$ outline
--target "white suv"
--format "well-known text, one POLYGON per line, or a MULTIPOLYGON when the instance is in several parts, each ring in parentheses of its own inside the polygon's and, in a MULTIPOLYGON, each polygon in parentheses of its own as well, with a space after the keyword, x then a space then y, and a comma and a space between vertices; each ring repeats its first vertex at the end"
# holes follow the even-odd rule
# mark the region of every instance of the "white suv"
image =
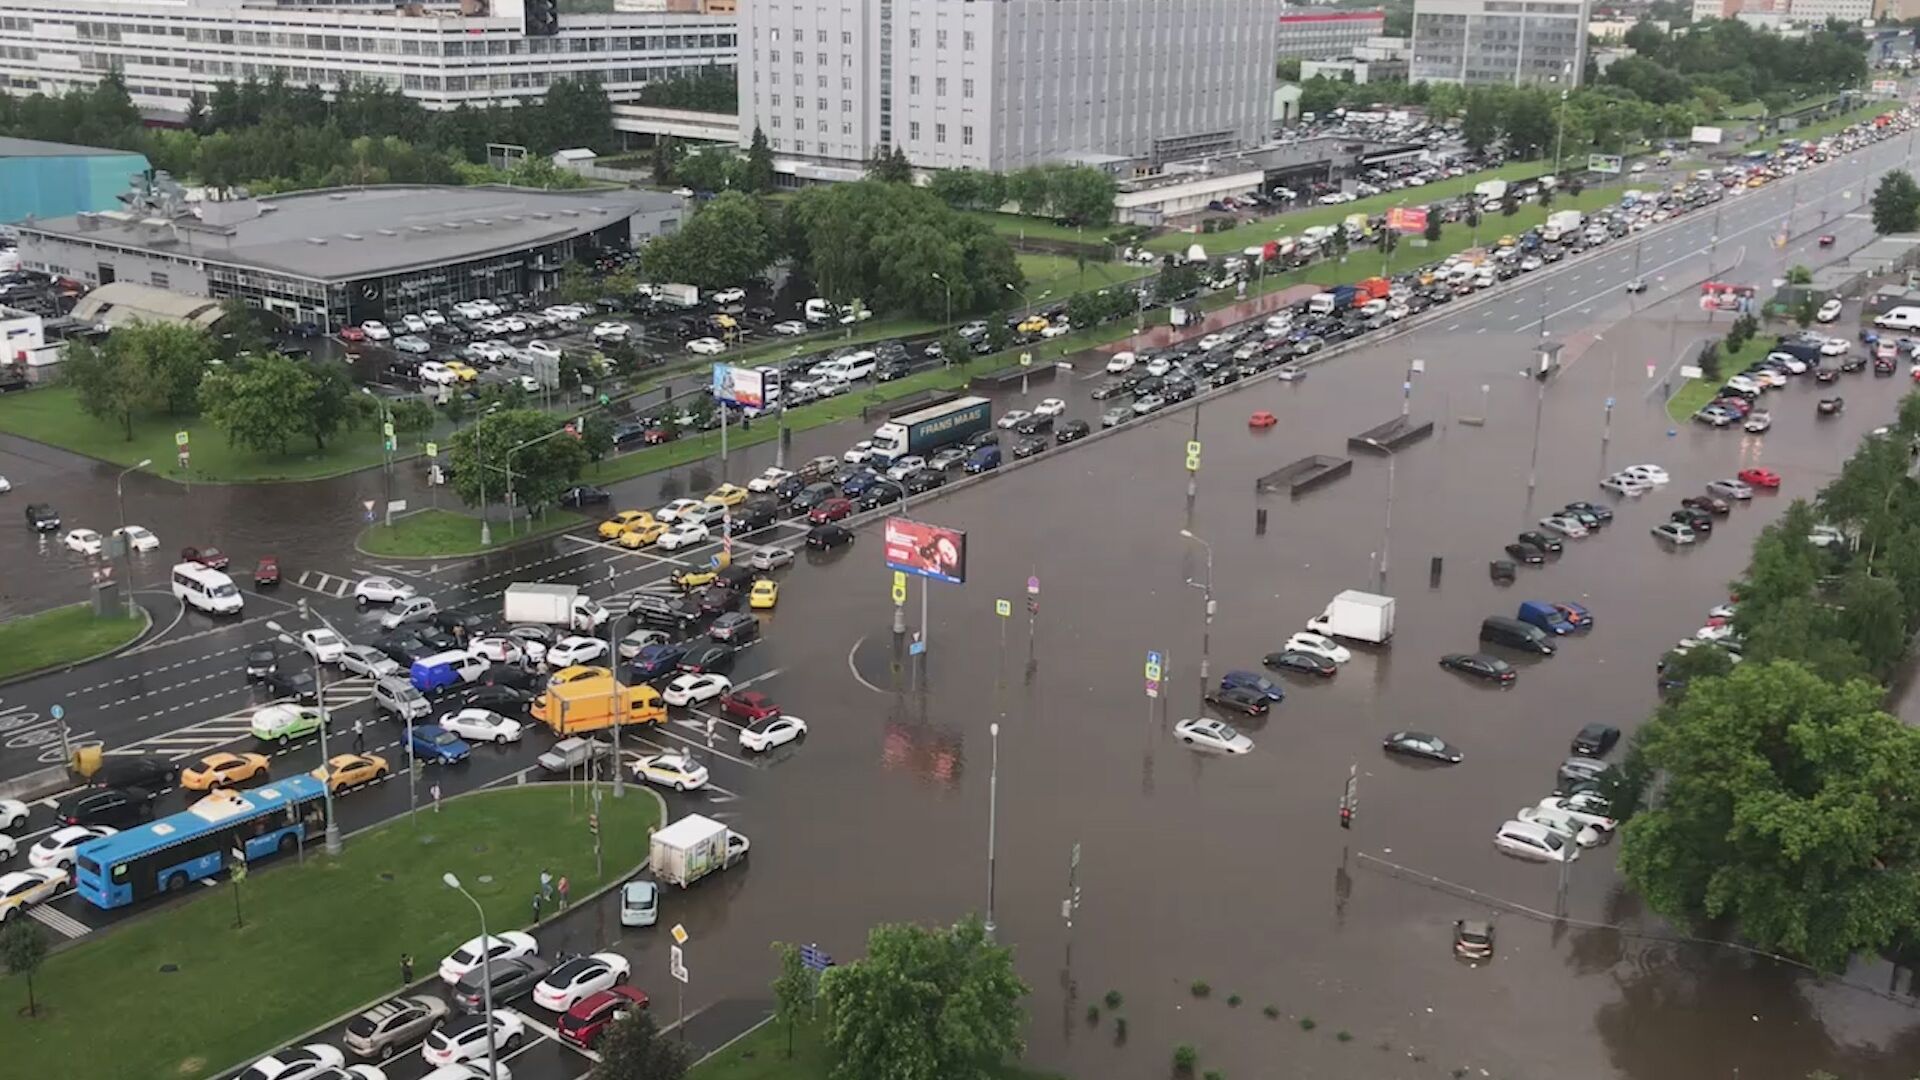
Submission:
POLYGON ((1510 819, 1501 826, 1494 840, 1494 846, 1502 853, 1529 860, 1553 862, 1571 861, 1578 858, 1578 850, 1573 841, 1541 824, 1510 819))

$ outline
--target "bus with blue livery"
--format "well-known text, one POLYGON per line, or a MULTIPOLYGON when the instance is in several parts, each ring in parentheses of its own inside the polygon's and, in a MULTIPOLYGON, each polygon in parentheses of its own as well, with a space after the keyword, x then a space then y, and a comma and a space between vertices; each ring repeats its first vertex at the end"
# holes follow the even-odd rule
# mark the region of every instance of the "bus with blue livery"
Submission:
POLYGON ((320 780, 298 774, 248 791, 223 790, 210 793, 181 813, 81 845, 75 857, 76 892, 101 909, 119 908, 160 893, 178 892, 192 882, 210 877, 225 869, 237 849, 248 863, 273 855, 289 853, 323 830, 325 822, 324 788, 320 780))

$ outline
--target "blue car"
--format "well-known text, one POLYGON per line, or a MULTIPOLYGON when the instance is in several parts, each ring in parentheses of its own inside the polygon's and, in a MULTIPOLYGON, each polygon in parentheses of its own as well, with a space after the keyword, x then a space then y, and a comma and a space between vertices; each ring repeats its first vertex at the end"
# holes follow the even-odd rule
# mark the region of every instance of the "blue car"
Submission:
POLYGON ((845 479, 841 485, 841 492, 844 497, 855 498, 875 486, 879 479, 878 474, 871 470, 862 470, 845 479))
POLYGON ((470 745, 458 736, 437 725, 416 725, 411 730, 411 751, 414 757, 426 763, 452 764, 467 759, 472 751, 470 745))
POLYGON ((676 673, 680 662, 687 652, 687 645, 680 643, 661 643, 643 647, 629 664, 629 676, 632 681, 641 682, 659 678, 676 673))
POLYGON ((1000 466, 1002 458, 999 445, 986 445, 978 448, 969 456, 964 465, 965 473, 976 474, 996 469, 1000 466))
POLYGON ((1269 702, 1278 703, 1284 700, 1284 690, 1279 684, 1257 673, 1241 670, 1226 672, 1219 681, 1222 688, 1241 688, 1263 695, 1269 702))

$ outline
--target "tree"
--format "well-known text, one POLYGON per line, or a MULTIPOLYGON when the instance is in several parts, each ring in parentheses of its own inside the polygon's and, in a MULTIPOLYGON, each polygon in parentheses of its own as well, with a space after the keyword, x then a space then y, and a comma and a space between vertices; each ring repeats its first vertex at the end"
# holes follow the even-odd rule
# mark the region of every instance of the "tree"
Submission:
POLYGON ((1441 239, 1443 228, 1440 214, 1430 210, 1427 216, 1424 232, 1425 239, 1431 243, 1436 243, 1441 239))
POLYGON ((1920 187, 1907 170, 1893 170, 1884 174, 1872 197, 1871 214, 1875 231, 1882 235, 1911 232, 1920 229, 1920 187))
POLYGON ((0 959, 10 973, 23 977, 27 986, 29 1017, 37 1015, 37 1003, 34 995, 33 978, 50 950, 43 928, 36 921, 26 918, 10 920, 0 932, 0 959))
POLYGON ((1652 58, 1665 46, 1667 36, 1657 25, 1650 21, 1643 20, 1638 22, 1627 31, 1623 38, 1623 44, 1639 55, 1652 58))
POLYGON ((644 267, 657 280, 690 283, 707 290, 739 286, 757 277, 772 263, 774 255, 768 225, 758 201, 740 192, 726 192, 708 201, 674 233, 654 239, 641 254, 644 267))
POLYGON ((900 146, 894 146, 890 152, 884 148, 877 147, 867 165, 867 178, 878 181, 890 183, 911 183, 913 179, 913 170, 900 146))
POLYGON ((656 138, 651 157, 651 172, 654 183, 664 185, 677 182, 677 167, 681 154, 676 140, 671 136, 660 136, 656 138))
POLYGON ((813 1007, 816 995, 817 981, 815 974, 806 967, 799 947, 792 944, 775 942, 772 947, 779 957, 779 971, 771 984, 776 1003, 776 1018, 786 1024, 788 1036, 787 1057, 793 1057, 793 1040, 795 1027, 802 1015, 813 1007))
POLYGON ((1803 294, 1793 308, 1793 318, 1797 325, 1804 330, 1814 322, 1817 314, 1818 304, 1815 298, 1810 294, 1803 294))
POLYGON ((1013 969, 1011 950, 989 942, 978 917, 971 916, 949 928, 929 928, 903 924, 881 925, 871 930, 864 959, 832 968, 821 976, 820 994, 827 1010, 827 1041, 836 1058, 832 1074, 838 1080, 886 1077, 890 1080, 984 1080, 995 1067, 1020 1052, 1024 1012, 1018 1003, 1029 991, 1013 969))
POLYGON ((673 169, 675 180, 689 188, 703 192, 718 192, 742 188, 745 184, 746 164, 732 148, 711 148, 682 155, 673 169))
POLYGON ((120 423, 125 441, 133 440, 133 412, 146 406, 152 397, 152 379, 146 369, 114 347, 111 335, 101 346, 81 339, 69 342, 60 371, 63 381, 75 389, 81 409, 97 419, 120 423))
POLYGON ((1505 145, 1510 154, 1523 158, 1536 158, 1550 145, 1555 128, 1554 113, 1544 94, 1533 92, 1524 92, 1511 95, 1501 116, 1501 128, 1505 145))
POLYGON ((981 221, 955 212, 929 191, 910 185, 864 181, 807 188, 786 205, 783 223, 790 255, 823 297, 845 305, 859 298, 875 311, 945 318, 950 294, 953 313, 982 311, 1007 300, 1007 285, 1021 286, 1025 279, 1006 240, 981 221))
POLYGON ((1199 288, 1201 281, 1200 272, 1192 266, 1183 264, 1163 270, 1156 280, 1155 287, 1156 298, 1162 303, 1170 304, 1199 288))
POLYGON ((421 435, 431 430, 436 422, 432 407, 414 397, 393 401, 388 407, 388 417, 398 433, 421 435))
POLYGON ((274 354, 227 367, 208 376, 200 387, 201 414, 225 433, 230 444, 261 452, 285 454, 291 439, 314 430, 308 416, 316 385, 316 377, 297 362, 274 354))
POLYGON ((1519 201, 1516 195, 1509 193, 1502 199, 1501 208, 1502 215, 1508 217, 1514 216, 1519 210, 1519 201))
POLYGON ((533 409, 503 409, 486 416, 450 437, 447 461, 453 472, 455 491, 468 506, 483 506, 483 494, 495 500, 503 499, 509 469, 512 476, 516 504, 531 509, 549 506, 577 479, 588 458, 581 439, 555 433, 566 421, 533 409))
POLYGON ((1645 726, 1641 740, 1648 762, 1664 779, 1657 802, 1624 826, 1620 868, 1657 913, 1680 922, 1732 919, 1743 935, 1761 947, 1800 956, 1823 971, 1838 971, 1856 951, 1881 949, 1920 932, 1920 734, 1877 708, 1884 691, 1866 680, 1829 684, 1798 664, 1748 660, 1724 677, 1702 680, 1645 726))
POLYGON ((1812 270, 1803 264, 1797 264, 1789 269, 1787 276, 1787 285, 1807 285, 1812 283, 1813 275, 1812 270))
POLYGON ((138 322, 118 328, 107 339, 103 347, 121 358, 134 370, 144 373, 148 394, 144 407, 164 410, 174 416, 192 412, 199 385, 216 355, 213 340, 203 331, 178 324, 138 322))
POLYGON ((581 429, 581 440, 583 449, 588 459, 595 463, 602 461, 614 448, 614 426, 610 418, 602 412, 597 411, 586 417, 581 429))
POLYGON ((311 383, 304 406, 303 420, 306 434, 314 440, 316 451, 324 451, 329 440, 343 429, 357 426, 372 410, 370 399, 357 391, 347 367, 336 364, 323 364, 310 369, 311 383))
POLYGON ((552 82, 539 109, 539 121, 534 146, 549 152, 571 148, 607 148, 615 144, 611 103, 597 79, 583 77, 577 79, 559 78, 552 82))
POLYGON ((1489 91, 1476 91, 1469 94, 1462 117, 1461 126, 1461 137, 1467 148, 1476 154, 1481 153, 1497 139, 1500 131, 1500 115, 1497 101, 1489 91))
POLYGON ((594 1046, 601 1059, 589 1073, 589 1080, 678 1080, 685 1075, 690 1065, 686 1044, 679 1039, 662 1037, 650 1014, 643 1010, 633 1010, 609 1025, 594 1046))
POLYGON ((950 331, 940 339, 942 364, 946 366, 969 363, 972 357, 970 342, 955 331, 950 331))
POLYGON ((1053 214, 1073 224, 1104 224, 1111 220, 1116 187, 1113 177, 1100 170, 1083 166, 1054 166, 1049 171, 1050 190, 1048 204, 1053 214))
POLYGON ((762 130, 756 124, 747 156, 743 180, 743 189, 755 193, 767 193, 773 190, 775 182, 774 163, 769 143, 762 130))

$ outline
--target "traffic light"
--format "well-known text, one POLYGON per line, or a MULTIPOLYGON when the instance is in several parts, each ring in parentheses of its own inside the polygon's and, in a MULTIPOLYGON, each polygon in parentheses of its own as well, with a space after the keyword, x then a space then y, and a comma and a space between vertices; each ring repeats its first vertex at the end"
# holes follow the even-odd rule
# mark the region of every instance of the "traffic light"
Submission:
POLYGON ((1352 816, 1353 812, 1350 806, 1342 805, 1339 810, 1340 822, 1341 829, 1351 829, 1352 816))
POLYGON ((558 0, 525 0, 525 34, 530 37, 554 37, 558 31, 558 0))

